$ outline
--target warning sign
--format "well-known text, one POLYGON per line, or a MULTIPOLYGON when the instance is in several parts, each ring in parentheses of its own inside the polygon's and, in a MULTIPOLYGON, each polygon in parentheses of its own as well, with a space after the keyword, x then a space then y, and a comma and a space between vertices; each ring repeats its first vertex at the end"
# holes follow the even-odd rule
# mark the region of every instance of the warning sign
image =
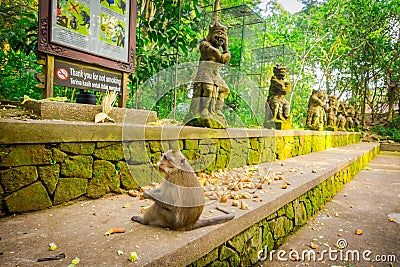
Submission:
POLYGON ((57 78, 64 81, 68 79, 69 77, 69 73, 67 69, 63 68, 59 68, 56 70, 56 74, 57 78))
POLYGON ((87 90, 104 91, 111 90, 119 92, 121 90, 122 80, 122 74, 113 72, 105 71, 94 68, 88 67, 59 60, 55 60, 54 63, 54 83, 58 85, 81 89, 87 90))

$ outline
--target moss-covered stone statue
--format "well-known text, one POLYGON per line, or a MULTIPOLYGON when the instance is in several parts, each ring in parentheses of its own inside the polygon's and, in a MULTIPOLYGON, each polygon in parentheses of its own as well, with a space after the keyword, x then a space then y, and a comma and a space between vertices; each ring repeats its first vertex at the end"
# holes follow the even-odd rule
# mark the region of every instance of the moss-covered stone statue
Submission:
POLYGON ((354 125, 355 131, 360 131, 361 127, 361 115, 359 111, 357 110, 355 110, 354 121, 354 125))
POLYGON ((354 120, 354 118, 356 114, 354 106, 348 105, 346 108, 346 130, 350 131, 354 131, 355 127, 354 120))
POLYGON ((329 96, 328 97, 328 102, 326 106, 325 111, 327 115, 327 119, 326 128, 324 129, 331 131, 337 131, 337 120, 338 102, 336 96, 332 95, 331 95, 329 96))
POLYGON ((321 131, 324 129, 325 119, 326 114, 324 109, 326 97, 323 91, 321 90, 313 90, 313 92, 309 99, 308 106, 307 116, 305 129, 316 130, 321 131))
POLYGON ((339 102, 337 116, 337 129, 340 131, 346 131, 346 125, 347 109, 347 105, 343 102, 339 102))
MULTIPOLYGON (((291 87, 290 83, 286 78, 286 67, 281 65, 277 64, 273 70, 274 75, 272 76, 269 91, 269 93, 266 104, 266 113, 268 113, 269 109, 271 110, 273 117, 275 123, 276 129, 286 130, 291 128, 290 107, 290 103, 286 100, 285 96, 289 93, 291 87)), ((270 122, 266 116, 264 124, 265 128, 266 127, 270 126, 270 122)))
POLYGON ((224 105, 224 101, 229 93, 229 88, 223 79, 220 75, 220 68, 221 64, 227 64, 231 57, 228 47, 228 43, 227 28, 217 21, 209 29, 207 37, 200 43, 199 48, 201 55, 197 74, 193 86, 193 95, 189 112, 187 125, 214 128, 225 128, 228 126, 225 118, 222 112, 224 105))

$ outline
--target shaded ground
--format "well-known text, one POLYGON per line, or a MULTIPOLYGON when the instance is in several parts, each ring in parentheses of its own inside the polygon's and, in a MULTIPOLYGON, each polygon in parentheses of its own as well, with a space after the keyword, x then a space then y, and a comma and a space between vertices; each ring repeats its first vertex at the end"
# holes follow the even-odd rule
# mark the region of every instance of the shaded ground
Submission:
POLYGON ((280 267, 285 266, 374 266, 400 266, 400 153, 390 152, 384 152, 369 163, 368 167, 362 171, 333 198, 319 214, 306 225, 288 238, 284 244, 273 253, 273 260, 266 259, 264 266, 280 267), (301 257, 304 251, 315 251, 316 258, 301 257), (289 260, 289 252, 295 258, 300 258, 296 261, 289 260), (278 250, 283 250, 280 255, 282 260, 278 259, 278 250), (356 230, 361 230, 361 234, 357 235, 356 230), (328 254, 331 249, 331 258, 328 254), (358 254, 360 259, 356 260, 358 254))

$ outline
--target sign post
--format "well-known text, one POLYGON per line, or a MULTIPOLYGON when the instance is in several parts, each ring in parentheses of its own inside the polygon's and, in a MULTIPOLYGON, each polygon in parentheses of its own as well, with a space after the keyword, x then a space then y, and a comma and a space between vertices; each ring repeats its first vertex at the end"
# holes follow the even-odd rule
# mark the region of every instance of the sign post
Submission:
POLYGON ((129 73, 134 72, 136 20, 136 0, 105 0, 101 1, 81 0, 39 0, 39 33, 38 50, 44 57, 37 63, 43 65, 43 73, 35 75, 41 83, 37 87, 42 88, 42 98, 53 97, 53 85, 61 85, 86 90, 102 91, 113 90, 119 92, 119 106, 125 108, 129 93, 127 87, 129 73))

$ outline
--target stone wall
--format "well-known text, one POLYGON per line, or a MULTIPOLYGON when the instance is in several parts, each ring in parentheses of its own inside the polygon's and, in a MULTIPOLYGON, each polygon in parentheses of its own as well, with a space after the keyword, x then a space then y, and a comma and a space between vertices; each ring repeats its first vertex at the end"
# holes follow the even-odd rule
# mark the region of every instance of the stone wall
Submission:
POLYGON ((307 223, 307 221, 323 208, 325 203, 328 201, 339 191, 374 157, 380 152, 378 146, 367 154, 359 158, 346 168, 341 170, 304 194, 283 206, 264 219, 248 228, 242 232, 213 250, 206 255, 190 265, 191 267, 216 266, 253 266, 262 263, 268 266, 269 252, 277 248, 284 242, 286 237, 307 223))
MULTIPOLYGON (((177 136, 167 139, 157 135, 160 129, 155 127, 146 128, 147 133, 141 137, 122 138, 122 134, 116 137, 97 125, 82 128, 85 132, 80 133, 76 125, 61 135, 63 124, 53 129, 46 124, 36 125, 24 125, 22 131, 12 123, 0 136, 0 198, 2 203, 1 212, 15 213, 33 211, 64 203, 80 197, 99 198, 108 193, 119 193, 125 190, 135 189, 161 180, 154 166, 161 156, 163 151, 178 147, 191 162, 196 172, 210 172, 215 170, 256 164, 277 159, 283 159, 361 141, 358 133, 325 133, 306 131, 279 131, 273 134, 260 134, 260 131, 235 130, 233 134, 228 135, 222 130, 211 131, 193 128, 185 129, 177 136), (43 127, 48 127, 49 132, 43 133, 43 127), (15 142, 10 141, 12 136, 16 137, 15 142), (84 139, 94 133, 90 140, 84 139), (28 132, 27 136, 21 135, 22 132, 28 132), (42 135, 42 139, 38 139, 38 135, 42 135)), ((115 127, 106 126, 115 133, 115 127)))

